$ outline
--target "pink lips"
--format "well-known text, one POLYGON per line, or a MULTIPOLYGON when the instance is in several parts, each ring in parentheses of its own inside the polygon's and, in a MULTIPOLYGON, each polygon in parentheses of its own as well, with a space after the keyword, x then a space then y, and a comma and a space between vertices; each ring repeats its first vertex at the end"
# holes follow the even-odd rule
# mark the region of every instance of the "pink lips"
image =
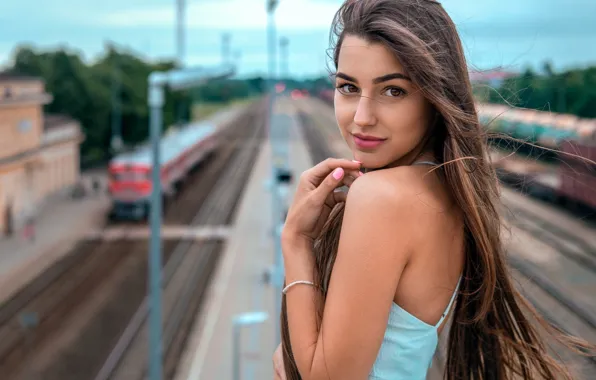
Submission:
POLYGON ((386 139, 379 138, 372 136, 368 136, 357 134, 353 134, 353 138, 356 145, 361 148, 367 148, 365 149, 375 148, 382 144, 385 140, 386 139))

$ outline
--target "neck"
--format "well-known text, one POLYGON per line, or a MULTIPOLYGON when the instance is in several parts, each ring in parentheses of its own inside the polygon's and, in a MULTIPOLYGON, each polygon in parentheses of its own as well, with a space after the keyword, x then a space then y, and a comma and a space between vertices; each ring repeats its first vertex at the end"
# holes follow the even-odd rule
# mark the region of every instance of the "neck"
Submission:
POLYGON ((368 172, 385 169, 398 167, 403 166, 409 166, 416 162, 421 161, 430 161, 434 162, 439 163, 434 154, 430 151, 420 151, 414 150, 403 156, 397 160, 383 167, 375 168, 363 168, 364 172, 368 172))

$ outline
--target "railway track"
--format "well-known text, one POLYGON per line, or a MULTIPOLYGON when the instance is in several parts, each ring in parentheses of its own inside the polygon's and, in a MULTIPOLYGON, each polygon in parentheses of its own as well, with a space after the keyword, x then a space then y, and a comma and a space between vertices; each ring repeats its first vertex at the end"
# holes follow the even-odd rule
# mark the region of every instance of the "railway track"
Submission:
MULTIPOLYGON (((508 216, 508 220, 529 233, 536 239, 551 244, 557 254, 588 271, 581 284, 568 284, 567 292, 562 286, 561 282, 543 273, 539 267, 521 257, 514 250, 509 256, 512 273, 520 289, 543 317, 566 333, 581 337, 592 343, 596 343, 596 314, 592 307, 574 297, 573 288, 577 294, 581 288, 594 305, 596 286, 596 254, 594 245, 582 237, 562 228, 552 221, 539 218, 537 214, 518 206, 507 206, 515 214, 515 218, 508 216), (519 223, 522 218, 526 223, 519 223)), ((301 108, 299 117, 307 144, 314 164, 330 157, 337 157, 338 153, 333 151, 326 142, 328 140, 313 116, 301 108)), ((576 373, 583 378, 588 379, 596 373, 596 360, 592 357, 573 355, 560 349, 556 352, 573 363, 576 373)))
POLYGON ((554 278, 545 270, 541 270, 538 264, 519 258, 520 255, 511 255, 510 260, 511 264, 515 269, 547 291, 553 297, 557 299, 560 304, 570 310, 583 320, 587 326, 596 331, 596 310, 594 306, 594 293, 596 289, 596 247, 580 235, 572 233, 549 221, 528 209, 508 205, 508 209, 514 214, 505 213, 505 217, 512 225, 530 235, 537 241, 548 246, 559 256, 556 260, 557 265, 575 269, 575 277, 572 282, 582 280, 582 288, 574 290, 574 283, 566 284, 570 282, 564 277, 554 278), (584 294, 583 302, 575 297, 584 294), (568 296, 575 290, 574 297, 568 296), (590 285, 590 289, 585 287, 590 285))
MULTIPOLYGON (((52 379, 78 379, 93 378, 146 293, 147 254, 148 246, 146 241, 82 241, 66 256, 0 306, 0 371, 3 379, 37 378, 52 379), (25 312, 34 312, 37 320, 36 328, 27 334, 18 321, 25 312)), ((205 164, 198 168, 178 199, 173 202, 163 219, 168 223, 187 223, 191 221, 189 214, 203 204, 222 170, 233 156, 234 149, 225 143, 205 164)), ((168 265, 180 241, 170 240, 164 242, 164 264, 168 265)), ((244 125, 247 115, 241 115, 230 123, 234 128, 229 128, 227 139, 233 141, 235 128, 244 125)), ((248 115, 256 114, 254 108, 248 115)))
MULTIPOLYGON (((215 266, 219 251, 224 245, 220 242, 193 243, 183 242, 177 248, 172 258, 164 270, 163 317, 164 376, 167 380, 174 376, 178 360, 186 342, 186 338, 200 304, 211 270, 215 266)), ((231 164, 218 180, 207 201, 190 224, 202 224, 223 225, 231 223, 241 193, 251 171, 251 165, 257 154, 263 136, 265 123, 264 109, 246 123, 259 126, 238 137, 231 164)), ((95 378, 96 380, 119 379, 143 379, 146 375, 148 338, 146 324, 148 311, 146 298, 137 311, 95 378)))

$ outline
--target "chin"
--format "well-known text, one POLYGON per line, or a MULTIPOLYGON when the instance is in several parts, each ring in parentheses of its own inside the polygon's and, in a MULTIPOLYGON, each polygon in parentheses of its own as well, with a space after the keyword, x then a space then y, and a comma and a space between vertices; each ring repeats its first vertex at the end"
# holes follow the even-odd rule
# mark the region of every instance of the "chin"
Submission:
POLYGON ((391 161, 384 157, 383 157, 377 153, 371 152, 365 152, 357 150, 353 150, 353 155, 355 160, 362 162, 362 167, 369 169, 377 169, 385 167, 389 165, 391 161))

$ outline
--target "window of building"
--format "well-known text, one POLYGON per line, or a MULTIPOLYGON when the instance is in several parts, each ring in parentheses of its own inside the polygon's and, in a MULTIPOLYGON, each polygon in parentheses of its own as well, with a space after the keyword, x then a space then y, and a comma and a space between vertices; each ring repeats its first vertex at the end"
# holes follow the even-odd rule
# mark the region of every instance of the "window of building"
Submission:
POLYGON ((32 124, 31 120, 28 119, 24 119, 20 121, 18 125, 19 132, 24 133, 25 133, 29 132, 32 128, 32 124))

